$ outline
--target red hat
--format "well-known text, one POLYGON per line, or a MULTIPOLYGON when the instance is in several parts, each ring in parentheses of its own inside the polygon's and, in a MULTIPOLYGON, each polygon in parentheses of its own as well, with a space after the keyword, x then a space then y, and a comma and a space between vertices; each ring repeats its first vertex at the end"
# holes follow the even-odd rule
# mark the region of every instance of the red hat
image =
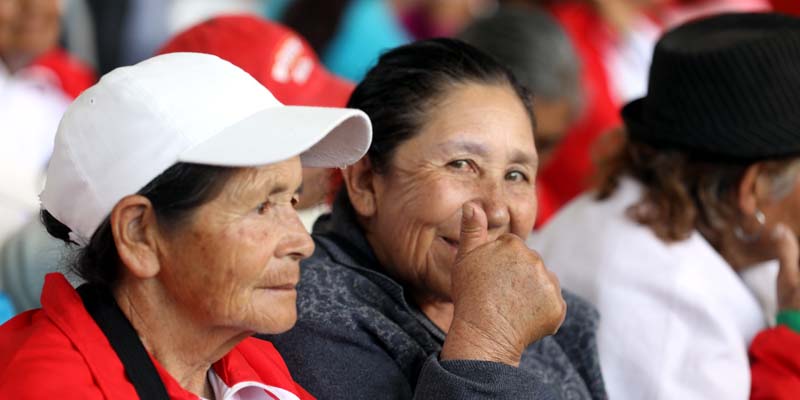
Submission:
POLYGON ((275 97, 284 104, 293 105, 339 107, 345 106, 354 87, 353 84, 332 74, 321 65, 316 54, 302 37, 290 29, 279 24, 250 15, 228 15, 213 18, 189 28, 171 39, 159 50, 158 54, 177 52, 195 52, 213 54, 234 64, 250 74, 272 92, 275 97))

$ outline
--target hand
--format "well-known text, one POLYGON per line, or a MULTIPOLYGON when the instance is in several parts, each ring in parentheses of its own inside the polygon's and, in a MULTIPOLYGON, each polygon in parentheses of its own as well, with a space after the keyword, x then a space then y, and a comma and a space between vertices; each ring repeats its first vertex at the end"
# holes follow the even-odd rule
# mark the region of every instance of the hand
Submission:
POLYGON ((520 238, 511 234, 504 234, 493 241, 488 241, 487 218, 481 207, 468 203, 463 206, 462 225, 458 251, 452 273, 452 290, 451 295, 454 305, 454 316, 441 353, 441 359, 470 359, 492 361, 518 366, 522 353, 531 343, 557 331, 564 319, 566 311, 566 304, 561 295, 560 285, 556 276, 544 266, 538 254, 527 248, 520 238))
POLYGON ((777 249, 780 267, 777 279, 777 293, 779 310, 800 310, 800 253, 797 236, 790 228, 782 224, 778 224, 773 231, 772 237, 775 241, 777 249))

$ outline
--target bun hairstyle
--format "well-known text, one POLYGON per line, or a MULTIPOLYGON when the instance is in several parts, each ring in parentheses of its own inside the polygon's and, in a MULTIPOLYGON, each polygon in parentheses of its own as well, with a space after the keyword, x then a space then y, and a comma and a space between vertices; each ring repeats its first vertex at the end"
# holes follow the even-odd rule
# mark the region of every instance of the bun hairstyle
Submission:
MULTIPOLYGON (((197 208, 217 197, 222 191, 228 181, 239 169, 226 167, 219 167, 185 163, 177 163, 155 178, 137 193, 149 199, 153 206, 159 225, 168 232, 178 229, 188 222, 197 208)), ((110 220, 108 216, 93 234, 88 244, 80 249, 69 266, 72 271, 89 283, 111 288, 119 278, 120 261, 111 229, 110 220)), ((72 245, 77 245, 70 236, 71 229, 62 223, 44 208, 41 212, 41 220, 50 235, 72 245)))

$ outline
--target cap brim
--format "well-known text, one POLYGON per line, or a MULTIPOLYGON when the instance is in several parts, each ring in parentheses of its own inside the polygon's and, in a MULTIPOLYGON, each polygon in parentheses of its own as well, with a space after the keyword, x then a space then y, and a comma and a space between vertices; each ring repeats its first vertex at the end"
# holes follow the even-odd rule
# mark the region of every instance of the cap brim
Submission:
POLYGON ((344 167, 357 161, 366 153, 371 142, 372 134, 371 124, 366 114, 359 110, 352 109, 294 106, 280 106, 263 110, 225 129, 204 142, 189 149, 179 156, 179 161, 193 163, 222 166, 241 167, 250 167, 276 163, 300 154, 303 165, 309 167, 344 167))

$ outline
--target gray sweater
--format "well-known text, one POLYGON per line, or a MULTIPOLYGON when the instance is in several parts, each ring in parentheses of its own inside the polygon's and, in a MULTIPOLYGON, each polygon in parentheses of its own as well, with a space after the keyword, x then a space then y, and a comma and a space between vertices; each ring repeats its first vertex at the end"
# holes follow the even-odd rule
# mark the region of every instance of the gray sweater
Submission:
POLYGON ((355 220, 348 201, 340 196, 331 215, 323 216, 314 228, 315 254, 303 263, 301 283, 298 287, 298 321, 295 327, 285 334, 267 337, 280 351, 296 381, 319 399, 606 399, 605 391, 599 367, 595 337, 598 314, 589 304, 565 291, 564 296, 568 306, 567 317, 557 335, 540 340, 529 347, 523 355, 519 368, 487 361, 439 361, 438 356, 446 335, 404 297, 404 288, 384 273, 355 220))

